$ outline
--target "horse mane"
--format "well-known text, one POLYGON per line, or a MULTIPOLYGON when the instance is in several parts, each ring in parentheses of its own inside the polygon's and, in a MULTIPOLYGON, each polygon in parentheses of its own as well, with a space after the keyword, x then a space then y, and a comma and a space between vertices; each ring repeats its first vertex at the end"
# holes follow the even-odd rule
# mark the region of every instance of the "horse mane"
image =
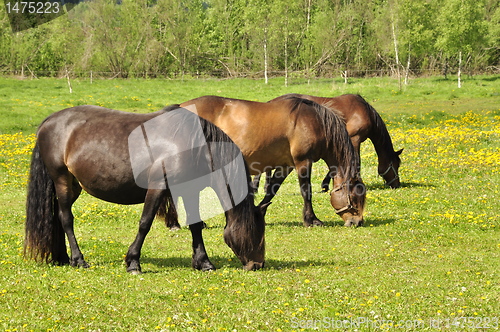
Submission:
POLYGON ((368 111, 368 114, 373 125, 369 137, 372 141, 376 140, 379 145, 382 146, 392 155, 394 151, 393 143, 385 123, 379 114, 374 108, 374 107, 367 102, 361 95, 356 95, 357 99, 363 104, 368 111), (373 134, 377 132, 377 135, 373 134))
POLYGON ((359 173, 360 159, 353 146, 346 128, 346 124, 344 118, 337 112, 326 106, 322 105, 310 100, 301 98, 300 95, 287 95, 286 99, 290 100, 292 103, 292 111, 299 108, 302 103, 313 108, 317 115, 320 121, 319 122, 322 126, 326 141, 326 147, 328 151, 333 152, 334 159, 337 160, 339 170, 344 171, 346 176, 350 178, 359 178, 359 173))

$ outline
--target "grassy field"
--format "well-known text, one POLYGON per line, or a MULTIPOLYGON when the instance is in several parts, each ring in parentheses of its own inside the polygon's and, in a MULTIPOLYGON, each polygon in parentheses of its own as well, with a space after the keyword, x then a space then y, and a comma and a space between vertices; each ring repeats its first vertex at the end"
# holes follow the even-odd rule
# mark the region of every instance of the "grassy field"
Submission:
POLYGON ((263 331, 356 330, 475 331, 479 328, 500 330, 500 77, 467 78, 462 89, 457 89, 454 81, 437 78, 416 79, 400 92, 395 80, 377 78, 354 80, 346 86, 339 81, 326 80, 306 81, 295 80, 285 88, 282 79, 273 79, 268 86, 257 80, 116 80, 72 81, 73 93, 69 93, 66 80, 49 79, 31 80, 0 79, 0 296, 0 331, 263 331), (388 190, 376 173, 376 155, 370 141, 362 144, 363 178, 368 188, 365 227, 345 228, 330 206, 328 195, 317 193, 326 167, 319 162, 314 169, 314 206, 317 214, 327 225, 322 228, 305 228, 301 226, 302 203, 295 172, 287 179, 268 211, 266 233, 266 269, 254 272, 243 272, 239 261, 223 241, 224 218, 217 217, 207 221, 209 227, 204 232, 207 250, 218 271, 203 273, 190 268, 191 238, 187 228, 172 233, 159 222, 155 222, 142 251, 142 276, 126 274, 122 257, 135 236, 141 206, 119 206, 97 200, 84 193, 74 206, 75 230, 83 252, 91 267, 87 269, 48 266, 23 259, 25 187, 31 150, 37 125, 50 113, 73 105, 94 104, 129 111, 147 112, 205 94, 213 94, 264 101, 289 92, 296 92, 328 96, 359 92, 377 109, 387 123, 396 148, 404 148, 401 170, 402 188, 388 190))

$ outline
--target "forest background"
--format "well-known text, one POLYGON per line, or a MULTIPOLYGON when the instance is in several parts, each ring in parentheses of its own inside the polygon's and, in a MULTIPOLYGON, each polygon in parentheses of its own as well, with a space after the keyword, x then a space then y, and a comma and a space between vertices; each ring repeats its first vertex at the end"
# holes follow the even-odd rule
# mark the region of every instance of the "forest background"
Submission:
POLYGON ((96 0, 82 2, 67 14, 33 29, 12 33, 5 7, 0 5, 0 74, 6 75, 38 77, 42 76, 146 78, 163 77, 260 77, 282 76, 286 84, 295 77, 344 77, 346 81, 351 77, 382 76, 396 76, 405 83, 411 75, 487 74, 498 73, 500 69, 500 2, 496 0, 300 0, 203 0, 125 0, 119 1, 96 0))

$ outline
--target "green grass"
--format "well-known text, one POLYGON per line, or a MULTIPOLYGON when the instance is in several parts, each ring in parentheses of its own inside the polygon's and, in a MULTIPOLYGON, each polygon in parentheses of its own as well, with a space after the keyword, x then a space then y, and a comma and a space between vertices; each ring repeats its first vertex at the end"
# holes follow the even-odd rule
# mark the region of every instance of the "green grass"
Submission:
POLYGON ((190 99, 209 94, 260 101, 264 102, 286 93, 300 93, 324 96, 334 96, 346 93, 358 93, 365 97, 383 116, 406 114, 415 115, 436 111, 457 114, 471 110, 480 111, 497 111, 500 98, 500 78, 493 76, 477 76, 465 80, 463 89, 456 89, 456 81, 439 78, 420 78, 411 80, 409 85, 399 91, 397 81, 387 78, 353 79, 346 85, 339 80, 321 79, 307 81, 303 79, 292 79, 288 87, 284 86, 283 78, 272 78, 267 86, 262 80, 239 79, 227 80, 170 80, 150 79, 112 80, 104 79, 91 81, 82 79, 70 81, 74 93, 70 93, 66 79, 45 78, 33 80, 19 80, 8 78, 0 78, 0 133, 34 132, 39 123, 49 114, 68 107, 86 104, 99 105, 126 111, 150 112, 155 111, 168 104, 181 103, 190 99))
POLYGON ((200 81, 122 80, 72 81, 74 93, 69 95, 66 80, 47 79, 28 81, 0 79, 1 130, 0 137, 0 331, 153 331, 293 331, 343 327, 330 330, 354 330, 356 321, 360 331, 393 330, 397 324, 407 324, 402 330, 458 330, 475 331, 479 327, 500 327, 500 280, 498 264, 500 260, 500 138, 499 79, 483 76, 466 81, 464 90, 455 89, 455 82, 432 78, 415 80, 400 94, 395 81, 386 79, 355 80, 345 88, 342 83, 325 80, 306 82, 293 81, 287 89, 282 86, 282 79, 274 79, 269 86, 253 80, 200 81), (88 269, 49 266, 22 259, 25 187, 34 129, 48 113, 68 106, 87 103, 127 110, 149 111, 204 94, 217 94, 264 101, 286 92, 302 92, 321 95, 334 95, 346 92, 362 93, 385 118, 397 149, 404 147, 400 172, 403 186, 395 190, 386 189, 376 173, 376 156, 370 141, 362 144, 363 178, 369 188, 364 228, 345 228, 329 204, 328 195, 316 193, 326 168, 319 162, 314 169, 314 206, 317 214, 327 225, 322 228, 305 228, 300 225, 302 204, 295 172, 287 179, 268 211, 266 234, 266 269, 254 272, 243 272, 238 260, 222 240, 224 218, 217 217, 207 221, 209 227, 203 232, 211 261, 220 269, 206 274, 190 268, 191 240, 188 229, 170 232, 159 221, 155 222, 142 251, 143 275, 133 277, 125 272, 123 257, 134 238, 141 206, 120 206, 103 202, 84 194, 74 206, 76 234, 86 259, 92 266, 88 269))

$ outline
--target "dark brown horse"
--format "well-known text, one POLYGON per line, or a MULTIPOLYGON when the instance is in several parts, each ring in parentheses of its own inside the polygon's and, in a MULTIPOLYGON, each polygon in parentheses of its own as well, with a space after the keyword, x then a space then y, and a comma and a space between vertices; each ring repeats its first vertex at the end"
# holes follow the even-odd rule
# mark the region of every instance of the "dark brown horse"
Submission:
POLYGON ((57 112, 45 119, 38 129, 36 145, 33 151, 28 189, 26 226, 25 253, 36 260, 84 267, 88 266, 77 243, 73 229, 73 216, 71 208, 83 189, 99 199, 120 204, 144 204, 138 232, 125 257, 127 272, 140 273, 140 252, 155 215, 161 206, 167 212, 166 218, 178 218, 174 206, 176 197, 182 197, 185 205, 192 237, 193 256, 192 264, 195 269, 210 270, 215 268, 208 258, 202 236, 203 223, 197 210, 199 191, 208 186, 212 187, 219 197, 221 203, 225 200, 226 227, 224 233, 225 240, 242 262, 245 269, 258 269, 264 265, 264 211, 255 206, 253 194, 248 190, 250 178, 248 169, 237 146, 216 126, 186 110, 173 106, 152 114, 134 114, 93 106, 77 106, 57 112), (185 148, 195 134, 192 129, 198 126, 205 145, 195 142, 192 149, 185 148), (219 170, 222 181, 212 181, 208 175, 219 170), (242 188, 232 187, 235 178, 241 184, 241 173, 243 177, 242 188), (71 259, 66 251, 65 236, 67 236, 71 252, 71 259), (191 180, 192 185, 187 190, 185 184, 191 180), (242 163, 234 162, 239 154, 242 163), (206 181, 197 181, 201 174, 206 181), (174 186, 182 189, 174 193, 174 186), (217 148, 219 141, 223 146, 217 148))
MULTIPOLYGON (((359 95, 351 94, 347 94, 336 97, 330 98, 298 94, 288 94, 271 100, 271 102, 288 98, 292 96, 308 99, 320 104, 341 115, 344 119, 346 123, 346 127, 354 147, 359 156, 360 153, 360 144, 368 138, 371 140, 378 156, 378 174, 383 177, 387 185, 394 189, 400 187, 400 180, 398 172, 401 163, 400 156, 403 150, 394 151, 392 140, 384 122, 380 116, 372 106, 363 98, 359 95)), ((322 187, 323 191, 328 191, 329 184, 331 176, 329 171, 322 183, 322 187)))
POLYGON ((213 123, 226 132, 241 150, 249 166, 252 176, 275 169, 273 177, 260 204, 269 203, 276 193, 281 184, 294 168, 297 170, 301 193, 304 199, 303 220, 305 226, 320 225, 324 224, 316 217, 312 207, 311 172, 312 164, 320 159, 324 160, 333 174, 336 187, 331 196, 331 204, 347 225, 361 225, 363 221, 363 210, 366 193, 364 185, 359 175, 359 159, 349 138, 343 120, 335 114, 319 104, 301 98, 291 97, 268 103, 264 103, 212 96, 205 96, 182 103, 181 105, 213 123))

